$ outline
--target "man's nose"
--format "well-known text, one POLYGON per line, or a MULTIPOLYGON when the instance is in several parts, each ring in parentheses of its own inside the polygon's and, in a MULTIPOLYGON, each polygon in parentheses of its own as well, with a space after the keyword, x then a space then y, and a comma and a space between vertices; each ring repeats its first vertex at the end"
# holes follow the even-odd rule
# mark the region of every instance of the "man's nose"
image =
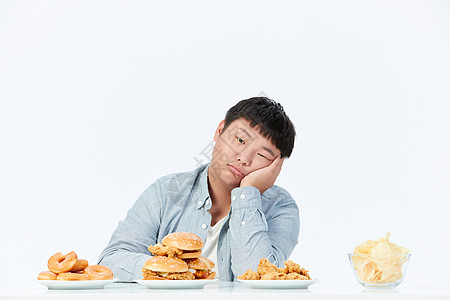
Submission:
POLYGON ((236 160, 238 161, 243 165, 248 166, 251 164, 252 160, 252 153, 251 149, 248 148, 250 147, 246 147, 239 152, 238 152, 236 156, 236 160))

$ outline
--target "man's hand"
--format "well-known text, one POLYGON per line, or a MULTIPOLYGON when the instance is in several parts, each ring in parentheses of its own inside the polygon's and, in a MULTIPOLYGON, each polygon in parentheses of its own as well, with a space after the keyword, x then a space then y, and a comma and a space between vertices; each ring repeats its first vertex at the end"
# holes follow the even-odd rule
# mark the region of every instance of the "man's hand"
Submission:
POLYGON ((252 186, 258 188, 262 194, 268 189, 273 186, 281 170, 284 159, 279 154, 271 164, 263 168, 254 171, 248 174, 241 179, 240 187, 248 186, 252 186))

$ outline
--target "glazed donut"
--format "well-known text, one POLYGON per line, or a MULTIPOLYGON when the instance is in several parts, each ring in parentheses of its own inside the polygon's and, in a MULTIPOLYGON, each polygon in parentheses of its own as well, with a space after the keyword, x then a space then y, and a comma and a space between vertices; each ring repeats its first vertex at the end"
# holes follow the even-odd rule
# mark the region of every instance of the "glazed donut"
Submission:
POLYGON ((72 268, 70 271, 70 272, 74 272, 83 271, 88 265, 88 261, 83 259, 78 259, 76 263, 72 268))
POLYGON ((113 279, 113 275, 112 271, 108 268, 104 266, 100 265, 90 265, 84 269, 83 274, 84 274, 88 275, 90 280, 109 280, 113 279))
POLYGON ((44 272, 40 272, 37 279, 40 280, 56 280, 57 276, 58 275, 54 273, 49 271, 42 271, 44 272))
POLYGON ((61 273, 57 275, 57 280, 74 281, 89 280, 89 276, 85 275, 87 274, 71 273, 61 273))
POLYGON ((70 271, 74 266, 77 262, 77 257, 76 253, 73 251, 65 255, 59 252, 53 255, 48 261, 48 269, 54 273, 58 274, 70 271))

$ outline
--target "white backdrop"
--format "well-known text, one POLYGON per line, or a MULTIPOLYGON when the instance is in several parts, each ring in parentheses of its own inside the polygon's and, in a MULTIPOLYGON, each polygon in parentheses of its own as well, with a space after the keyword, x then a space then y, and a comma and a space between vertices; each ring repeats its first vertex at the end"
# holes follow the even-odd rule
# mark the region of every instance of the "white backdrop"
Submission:
POLYGON ((301 220, 300 242, 290 258, 308 268, 324 285, 357 286, 345 254, 364 241, 381 237, 391 230, 392 241, 411 249, 413 255, 403 287, 438 287, 450 284, 450 219, 450 137, 450 1, 263 1, 152 1, 2 1, 0 5, 0 211, 2 282, 33 281, 52 253, 74 251, 94 264, 117 225, 143 190, 156 179, 170 173, 192 170, 200 153, 212 140, 215 128, 225 115, 226 110, 239 100, 264 93, 282 104, 296 126, 298 136, 292 157, 286 161, 277 183, 287 189, 299 204, 301 220))

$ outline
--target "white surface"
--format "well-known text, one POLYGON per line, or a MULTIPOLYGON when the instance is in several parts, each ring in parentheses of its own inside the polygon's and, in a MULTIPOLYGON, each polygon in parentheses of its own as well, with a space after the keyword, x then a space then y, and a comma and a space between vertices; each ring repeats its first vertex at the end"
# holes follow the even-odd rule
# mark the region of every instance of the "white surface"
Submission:
POLYGON ((202 299, 235 299, 256 300, 262 297, 270 297, 276 299, 295 299, 304 298, 330 300, 353 299, 374 299, 383 300, 394 299, 398 300, 405 299, 429 299, 433 300, 448 299, 450 292, 449 288, 436 290, 430 289, 398 289, 376 290, 349 288, 334 288, 318 287, 318 284, 310 287, 309 289, 254 289, 243 284, 236 283, 222 283, 208 284, 202 289, 152 289, 136 284, 121 284, 116 283, 108 285, 103 289, 89 290, 48 290, 37 284, 29 286, 22 285, 15 289, 10 287, 7 291, 1 285, 0 294, 0 299, 16 300, 31 299, 35 300, 46 299, 58 300, 63 299, 103 300, 104 299, 127 299, 138 300, 159 297, 169 298, 180 297, 187 300, 202 299))
POLYGON ((246 284, 254 288, 261 289, 304 289, 317 282, 318 280, 315 279, 311 280, 238 280, 240 283, 246 284))
POLYGON ((143 190, 157 178, 173 172, 193 170, 200 153, 212 140, 215 129, 229 107, 241 99, 257 95, 262 92, 282 103, 297 128, 298 136, 292 157, 286 161, 277 183, 286 188, 298 202, 301 219, 300 242, 290 258, 311 271, 311 276, 342 286, 359 286, 353 276, 346 254, 363 241, 380 237, 391 230, 393 242, 411 249, 413 255, 402 288, 443 287, 450 283, 450 217, 450 141, 449 137, 450 119, 450 1, 333 1, 183 1, 19 1, 1 0, 0 5, 0 224, 2 269, 0 281, 13 283, 25 279, 35 279, 53 253, 73 251, 93 264, 107 243, 114 229, 143 190))
POLYGON ((211 280, 137 280, 136 282, 141 285, 154 289, 197 289, 202 288, 208 284, 216 283, 220 280, 215 279, 211 280))
POLYGON ((114 282, 114 280, 94 280, 74 281, 52 280, 37 280, 37 282, 51 289, 62 290, 67 290, 100 289, 105 287, 105 286, 114 282))

